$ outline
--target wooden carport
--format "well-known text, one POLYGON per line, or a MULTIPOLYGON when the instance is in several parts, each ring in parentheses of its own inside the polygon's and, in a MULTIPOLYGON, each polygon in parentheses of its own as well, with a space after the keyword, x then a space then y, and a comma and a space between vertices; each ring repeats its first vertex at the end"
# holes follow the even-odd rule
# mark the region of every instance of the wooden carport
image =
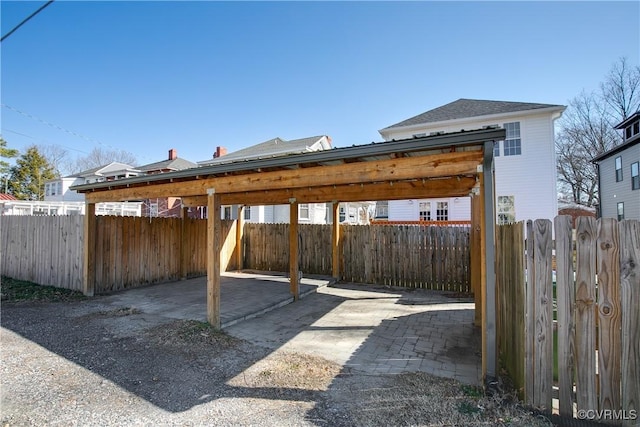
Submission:
MULTIPOLYGON (((84 257, 84 294, 93 295, 95 278, 95 255, 91 249, 95 238, 95 204, 102 202, 127 201, 166 197, 182 197, 183 206, 208 206, 208 212, 220 212, 221 205, 237 205, 244 206, 290 204, 290 274, 291 292, 297 300, 298 293, 298 203, 333 203, 333 219, 338 217, 339 202, 472 196, 472 286, 476 299, 476 319, 482 326, 483 374, 486 382, 495 377, 497 370, 496 341, 494 242, 495 227, 493 165, 493 143, 505 138, 505 129, 493 128, 341 148, 318 152, 232 162, 174 172, 75 186, 74 190, 85 194, 86 202, 84 257)), ((220 280, 221 216, 217 214, 207 216, 207 318, 213 326, 220 327, 220 280)), ((332 237, 333 277, 340 277, 338 254, 340 231, 338 223, 334 221, 332 237)), ((241 244, 242 225, 238 224, 237 245, 241 244)), ((238 217, 241 223, 243 216, 241 207, 238 217)))

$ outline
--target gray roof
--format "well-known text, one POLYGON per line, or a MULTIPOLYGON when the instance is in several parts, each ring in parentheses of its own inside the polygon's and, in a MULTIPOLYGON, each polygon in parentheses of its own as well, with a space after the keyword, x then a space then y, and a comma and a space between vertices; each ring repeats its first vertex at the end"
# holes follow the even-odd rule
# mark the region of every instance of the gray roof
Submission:
POLYGON ((565 107, 561 105, 530 103, 502 101, 482 100, 466 99, 462 98, 450 103, 415 116, 385 128, 386 129, 446 121, 451 120, 490 115, 549 108, 556 107, 563 110, 565 107))
POLYGON ((278 137, 269 140, 237 151, 225 155, 220 157, 199 162, 202 165, 209 165, 259 158, 274 157, 284 155, 305 153, 314 150, 310 148, 325 136, 315 136, 305 138, 287 141, 278 137))
POLYGON ((187 160, 178 158, 171 160, 166 160, 145 165, 135 168, 143 172, 148 172, 168 169, 171 170, 182 170, 187 169, 194 168, 198 166, 197 164, 187 160))

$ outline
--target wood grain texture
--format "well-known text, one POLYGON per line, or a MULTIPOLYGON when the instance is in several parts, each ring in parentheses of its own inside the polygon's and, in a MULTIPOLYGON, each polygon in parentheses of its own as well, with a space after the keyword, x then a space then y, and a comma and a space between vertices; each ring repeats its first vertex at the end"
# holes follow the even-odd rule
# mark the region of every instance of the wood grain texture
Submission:
POLYGON ((598 346, 599 402, 599 408, 605 410, 620 409, 620 399, 621 339, 620 330, 621 326, 620 289, 619 236, 617 220, 610 218, 600 218, 598 222, 597 253, 598 300, 598 346))
POLYGON ((554 219, 556 246, 556 286, 557 308, 558 377, 559 397, 559 414, 568 418, 573 416, 573 405, 574 401, 573 394, 575 359, 575 326, 574 322, 575 290, 573 256, 573 236, 570 216, 559 216, 554 219))
POLYGON ((596 311, 596 251, 597 229, 595 218, 587 217, 577 217, 576 222, 576 290, 575 322, 576 328, 576 401, 578 410, 592 410, 598 407, 596 380, 596 329, 595 325, 596 311))

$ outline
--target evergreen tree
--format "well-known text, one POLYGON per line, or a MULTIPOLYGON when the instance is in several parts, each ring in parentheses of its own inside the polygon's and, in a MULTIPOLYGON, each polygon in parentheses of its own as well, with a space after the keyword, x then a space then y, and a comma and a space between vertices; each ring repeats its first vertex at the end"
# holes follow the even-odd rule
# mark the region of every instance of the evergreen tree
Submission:
POLYGON ((11 168, 8 185, 9 193, 21 200, 43 200, 45 182, 56 177, 53 167, 39 151, 36 146, 32 146, 16 160, 16 165, 11 168))

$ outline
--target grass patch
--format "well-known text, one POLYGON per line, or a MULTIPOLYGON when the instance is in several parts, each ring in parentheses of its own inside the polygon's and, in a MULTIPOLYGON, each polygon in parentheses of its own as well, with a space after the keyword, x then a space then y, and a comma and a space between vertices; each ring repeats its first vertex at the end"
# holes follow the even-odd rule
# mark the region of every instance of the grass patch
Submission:
POLYGON ((27 281, 19 280, 2 276, 1 281, 0 293, 2 302, 60 302, 75 301, 87 299, 82 293, 72 290, 50 286, 40 285, 27 281))

